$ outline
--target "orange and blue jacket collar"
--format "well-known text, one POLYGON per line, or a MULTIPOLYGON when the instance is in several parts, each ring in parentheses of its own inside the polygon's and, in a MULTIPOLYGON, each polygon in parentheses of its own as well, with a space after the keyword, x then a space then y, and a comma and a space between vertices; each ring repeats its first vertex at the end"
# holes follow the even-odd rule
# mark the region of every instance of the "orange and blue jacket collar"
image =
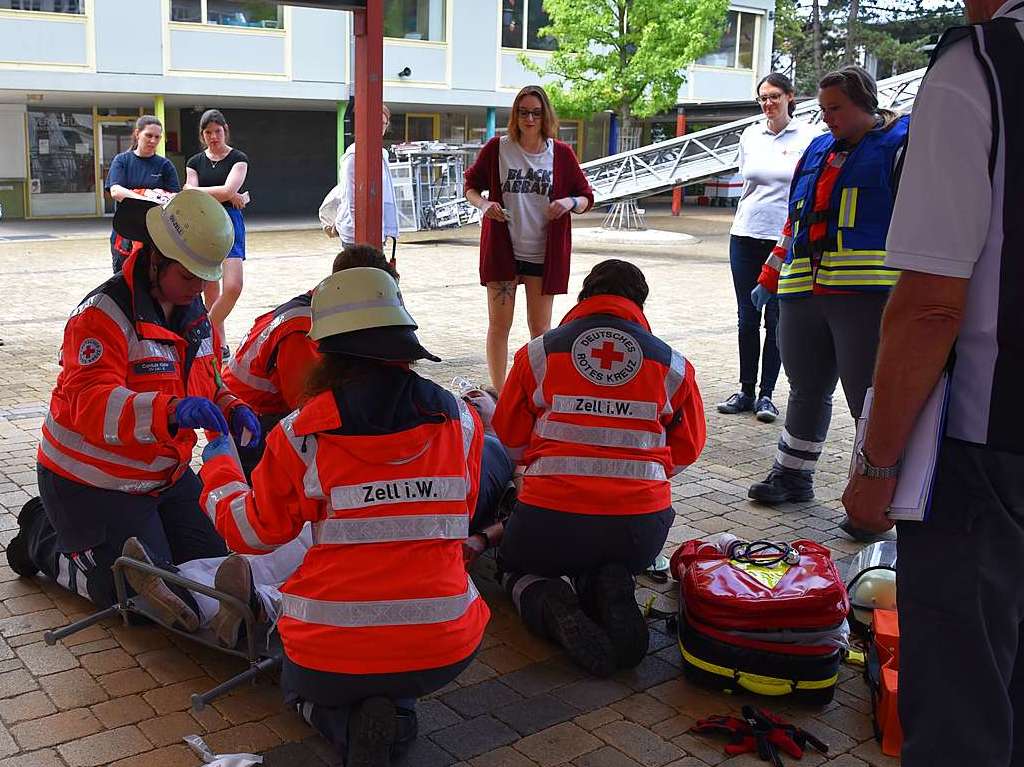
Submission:
POLYGON ((122 274, 128 289, 130 304, 130 320, 141 338, 170 341, 189 340, 187 337, 205 317, 205 309, 201 297, 195 299, 190 306, 176 307, 171 317, 164 318, 163 314, 150 294, 149 280, 139 280, 139 262, 146 249, 136 249, 123 263, 122 274))
POLYGON ((641 308, 631 300, 615 295, 603 294, 590 297, 581 301, 567 313, 560 323, 560 326, 565 325, 575 320, 588 316, 601 314, 614 316, 639 325, 647 331, 651 332, 650 326, 641 308))

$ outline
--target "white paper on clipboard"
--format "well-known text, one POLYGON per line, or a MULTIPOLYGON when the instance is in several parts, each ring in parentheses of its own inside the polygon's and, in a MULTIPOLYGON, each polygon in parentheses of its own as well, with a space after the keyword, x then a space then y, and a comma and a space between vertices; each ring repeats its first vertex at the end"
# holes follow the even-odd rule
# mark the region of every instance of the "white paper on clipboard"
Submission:
MULTIPOLYGON (((888 512, 888 518, 899 521, 922 521, 926 518, 930 505, 936 467, 945 425, 950 381, 948 372, 944 371, 921 411, 912 430, 901 460, 901 468, 892 503, 888 512)), ((853 453, 854 457, 862 447, 873 400, 873 388, 869 388, 866 393, 861 417, 858 419, 853 453)), ((855 462, 851 460, 850 476, 855 475, 855 462)))

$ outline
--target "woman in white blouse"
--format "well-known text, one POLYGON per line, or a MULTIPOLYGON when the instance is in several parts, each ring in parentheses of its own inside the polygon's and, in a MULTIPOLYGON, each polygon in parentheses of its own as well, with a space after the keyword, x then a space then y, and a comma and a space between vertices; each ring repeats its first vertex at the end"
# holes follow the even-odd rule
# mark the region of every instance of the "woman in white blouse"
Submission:
POLYGON ((733 414, 753 411, 758 421, 772 423, 779 414, 771 398, 780 368, 780 356, 776 341, 779 302, 774 298, 764 307, 765 337, 762 351, 760 333, 761 311, 752 304, 749 294, 756 285, 762 267, 779 237, 786 220, 789 188, 796 165, 809 143, 820 131, 807 123, 791 119, 795 109, 795 90, 790 79, 780 73, 771 73, 759 82, 756 99, 767 119, 749 126, 741 136, 739 154, 739 171, 745 181, 730 235, 730 262, 737 303, 739 355, 740 361, 740 390, 716 407, 721 414, 733 414), (761 363, 760 385, 755 398, 759 359, 761 363))

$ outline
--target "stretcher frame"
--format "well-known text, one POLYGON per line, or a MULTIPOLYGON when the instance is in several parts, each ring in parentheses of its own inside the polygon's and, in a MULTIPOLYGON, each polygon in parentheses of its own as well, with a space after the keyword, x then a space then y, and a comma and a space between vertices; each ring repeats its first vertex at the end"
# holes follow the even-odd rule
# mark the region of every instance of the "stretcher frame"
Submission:
POLYGON ((282 649, 277 633, 268 634, 264 625, 257 621, 249 605, 229 594, 142 561, 122 556, 112 565, 112 573, 117 599, 117 603, 61 628, 45 631, 43 637, 46 644, 52 646, 66 637, 107 619, 120 615, 127 626, 131 615, 144 617, 165 629, 189 640, 224 653, 247 659, 250 667, 203 693, 194 693, 191 697, 192 710, 198 712, 203 710, 210 702, 250 681, 254 682, 259 675, 276 669, 281 665, 282 649), (218 643, 213 631, 207 627, 191 633, 176 628, 162 621, 157 617, 145 598, 139 595, 128 596, 125 570, 136 570, 144 574, 158 577, 166 582, 207 596, 240 613, 245 627, 244 649, 226 648, 218 643))

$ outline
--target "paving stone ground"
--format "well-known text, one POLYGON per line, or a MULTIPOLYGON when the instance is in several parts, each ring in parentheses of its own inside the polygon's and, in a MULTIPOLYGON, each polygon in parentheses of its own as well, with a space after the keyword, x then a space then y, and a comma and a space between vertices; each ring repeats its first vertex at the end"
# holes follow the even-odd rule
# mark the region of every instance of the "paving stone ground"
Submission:
MULTIPOLYGON (((181 742, 182 735, 200 733, 215 752, 260 752, 267 767, 337 764, 327 745, 282 705, 274 679, 241 689, 199 714, 189 712, 189 696, 241 670, 242 662, 150 627, 123 627, 117 620, 94 626, 51 648, 42 643, 43 631, 90 613, 90 605, 43 578, 20 579, 0 564, 0 767, 79 767, 114 764, 118 767, 190 767, 200 762, 181 742)), ((474 576, 494 614, 479 656, 456 682, 420 704, 420 738, 403 761, 407 766, 542 767, 693 767, 762 765, 747 755, 726 760, 720 742, 688 734, 693 721, 705 715, 737 710, 747 699, 701 690, 682 679, 674 640, 656 629, 648 658, 635 670, 604 681, 586 678, 554 647, 526 632, 484 562, 474 576)), ((713 407, 736 389, 735 307, 727 254, 731 210, 687 209, 682 218, 652 216, 651 225, 695 233, 701 242, 673 248, 588 252, 578 249, 573 259, 570 296, 593 264, 609 255, 627 256, 644 270, 652 290, 646 311, 655 332, 693 361, 708 412, 709 440, 701 459, 672 484, 677 517, 666 544, 666 554, 688 538, 729 530, 742 537, 788 539, 807 537, 827 544, 841 565, 860 548, 836 531, 854 424, 838 392, 831 434, 819 465, 816 501, 769 509, 748 502, 745 489, 768 470, 781 424, 764 425, 747 416, 721 417, 713 407)), ((0 244, 0 278, 5 287, 0 322, 0 546, 15 536, 17 511, 36 492, 35 451, 46 402, 55 377, 61 331, 69 311, 110 273, 107 242, 96 237, 0 244)), ((420 372, 444 384, 456 373, 484 380, 485 297, 477 279, 476 228, 405 239, 399 257, 403 293, 426 345, 445 361, 421 366, 420 372)), ((229 340, 236 343, 256 315, 309 288, 328 274, 335 249, 318 231, 250 233, 245 292, 228 323, 229 340)), ((856 669, 844 667, 835 701, 820 709, 780 700, 767 705, 809 728, 832 746, 829 759, 809 754, 799 764, 890 767, 899 761, 882 756, 871 735, 866 688, 856 669)), ((637 597, 667 611, 676 606, 672 584, 660 586, 641 578, 637 597)), ((511 338, 513 349, 528 340, 522 311, 511 338)), ((572 305, 568 296, 554 302, 558 318, 572 305)), ((777 403, 785 408, 786 380, 778 386, 777 403)), ((600 223, 589 216, 576 227, 600 223)))

